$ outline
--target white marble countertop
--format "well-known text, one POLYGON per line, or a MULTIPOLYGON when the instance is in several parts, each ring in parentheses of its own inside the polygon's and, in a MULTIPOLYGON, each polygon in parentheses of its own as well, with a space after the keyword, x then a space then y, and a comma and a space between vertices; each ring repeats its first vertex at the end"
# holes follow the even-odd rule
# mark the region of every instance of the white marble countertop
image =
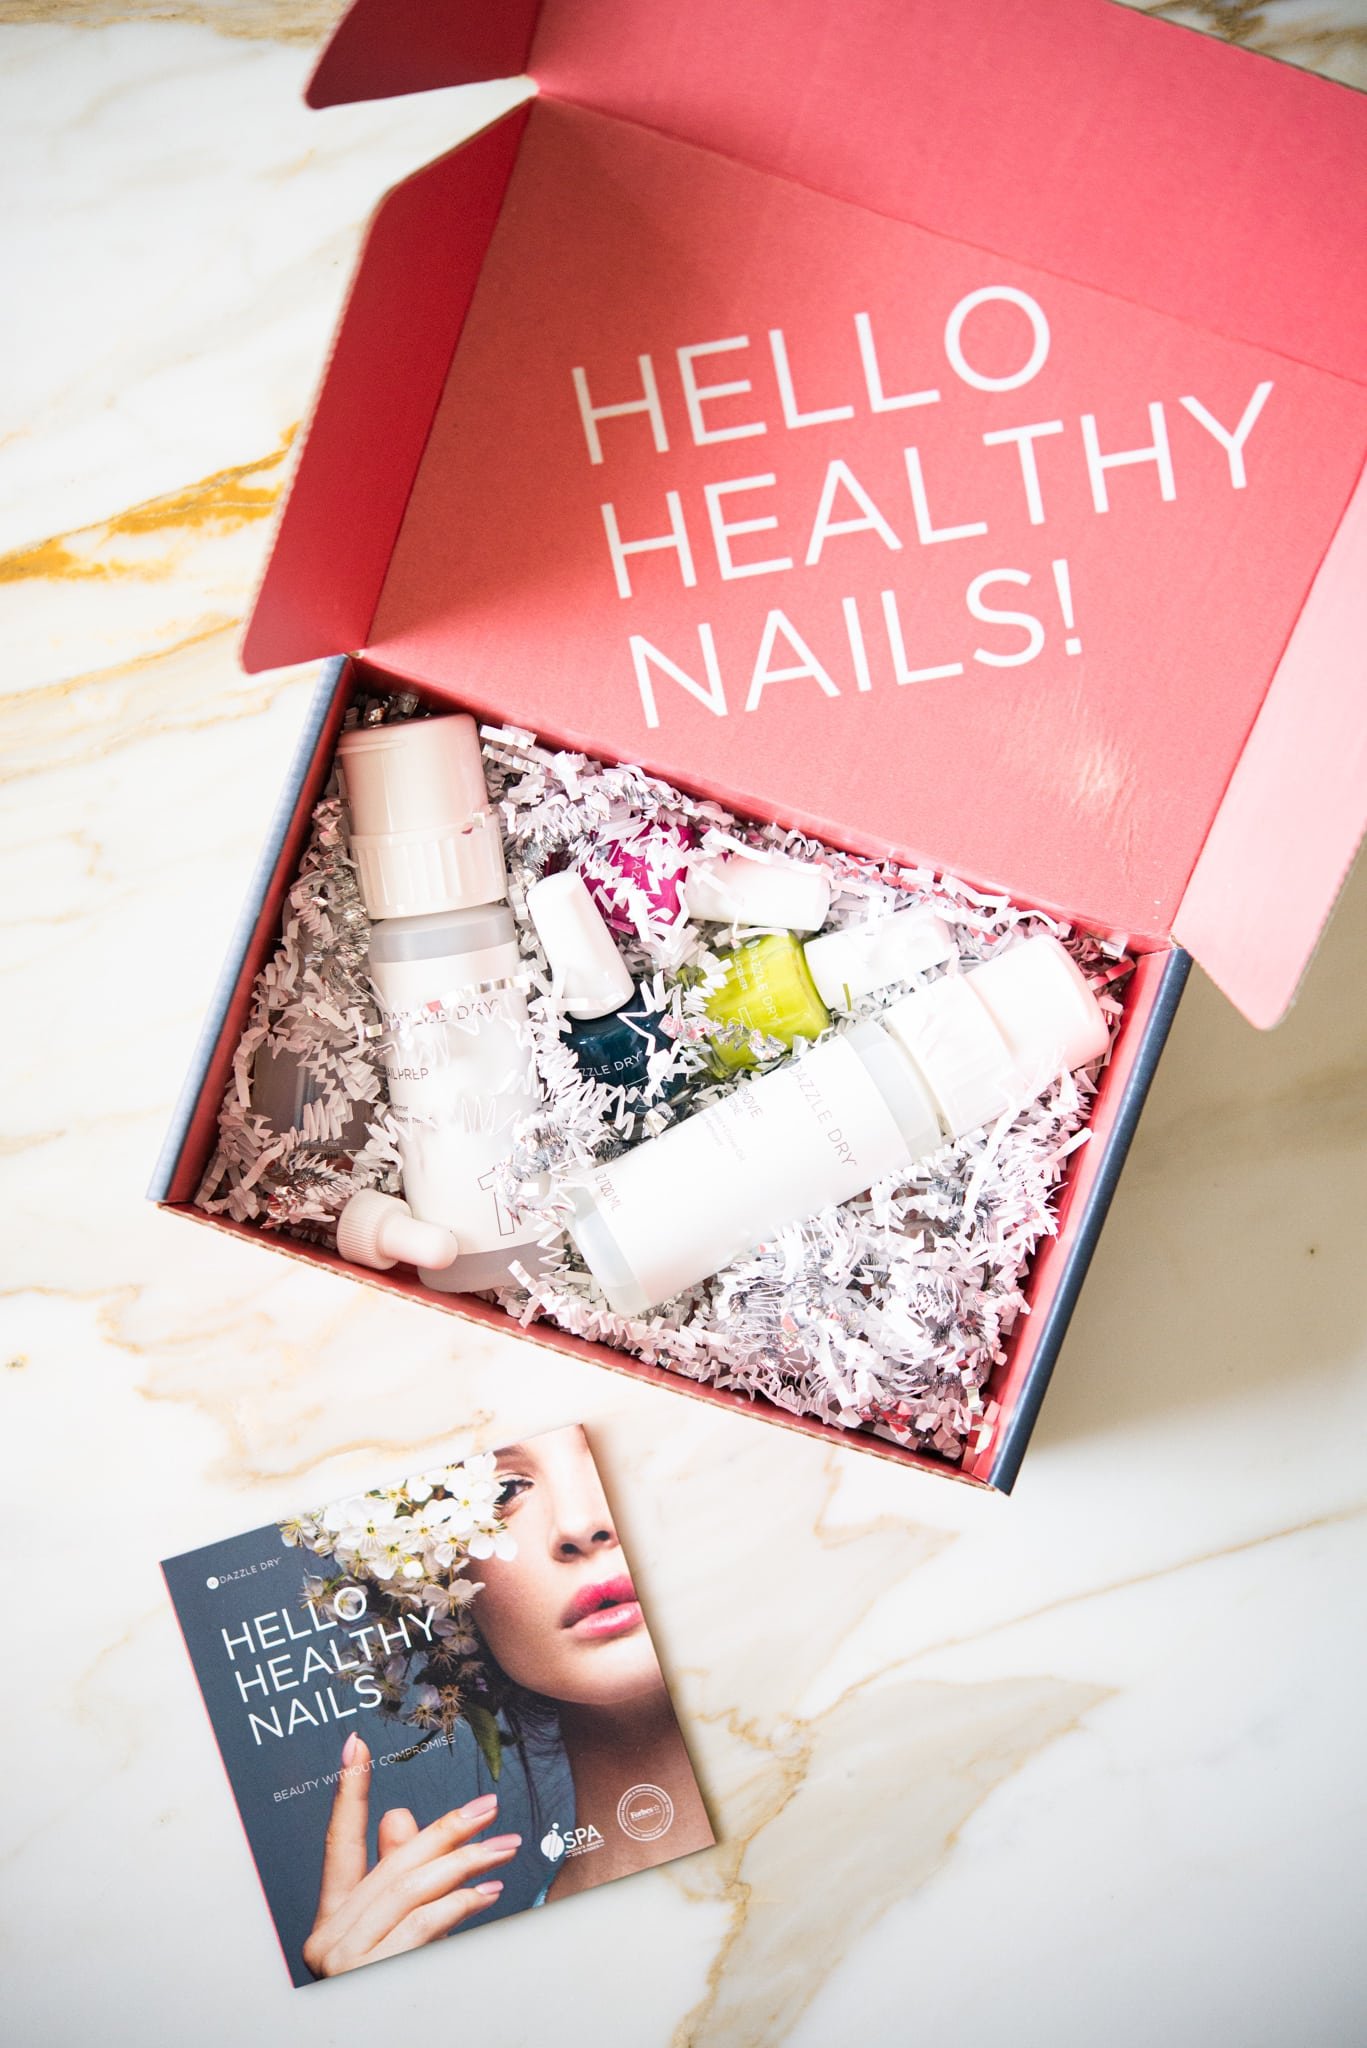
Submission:
MULTIPOLYGON (((15 2040, 239 2043, 421 2037, 440 2011, 443 2040, 639 2048, 911 2042, 1344 2048, 1367 2027, 1361 1968, 1364 1498, 1367 872, 1351 882, 1291 1021, 1264 1039, 1194 976, 1015 1497, 1009 1502, 822 1448, 430 1314, 157 1212, 140 1199, 312 680, 305 670, 244 679, 234 653, 293 431, 307 402, 366 212, 382 188, 470 127, 490 95, 445 93, 310 116, 298 96, 332 0, 0 0, 0 233, 6 290, 0 477, 7 1047, 2 1513, 10 1565, 2 1876, 7 2020, 15 2040), (716 1851, 299 1998, 288 1989, 156 1560, 341 1491, 576 1417, 587 1421, 619 1506, 720 1838, 716 1851)), ((1364 0, 1174 9, 1358 84, 1367 83, 1364 0)))

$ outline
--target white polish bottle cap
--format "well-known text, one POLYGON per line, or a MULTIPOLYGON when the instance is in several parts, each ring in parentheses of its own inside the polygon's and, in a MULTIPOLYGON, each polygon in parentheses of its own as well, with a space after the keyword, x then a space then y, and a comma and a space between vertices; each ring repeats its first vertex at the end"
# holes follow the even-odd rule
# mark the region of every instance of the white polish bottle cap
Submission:
POLYGON ((555 992, 566 1014, 577 1020, 597 1019, 615 1013, 631 1000, 635 987, 632 976, 580 873, 571 869, 547 875, 527 891, 527 909, 547 957, 553 976, 555 992))
POLYGON ((376 919, 433 914, 502 900, 507 892, 504 850, 497 816, 490 807, 476 721, 466 713, 357 729, 343 734, 337 746, 351 814, 352 842, 365 909, 376 919))
POLYGON ((829 1009, 849 1010, 855 998, 907 979, 915 973, 956 959, 957 949, 947 926, 926 906, 915 906, 886 914, 866 924, 825 933, 803 944, 804 958, 820 996, 829 1009))
POLYGON ((446 1268, 457 1258, 460 1249, 456 1235, 442 1226, 415 1219, 406 1200, 365 1189, 352 1196, 338 1217, 337 1242, 339 1253, 348 1261, 384 1271, 401 1262, 422 1268, 446 1268))
POLYGON ((829 913, 831 894, 826 870, 776 853, 735 851, 697 858, 689 864, 683 889, 687 913, 694 920, 760 926, 797 932, 818 931, 829 913))

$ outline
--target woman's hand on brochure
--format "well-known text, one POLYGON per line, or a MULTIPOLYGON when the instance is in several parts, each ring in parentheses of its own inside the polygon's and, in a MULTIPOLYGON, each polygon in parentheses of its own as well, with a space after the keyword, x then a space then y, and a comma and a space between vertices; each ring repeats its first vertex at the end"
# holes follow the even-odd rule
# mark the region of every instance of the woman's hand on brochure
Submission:
POLYGON ((316 1978, 341 1974, 361 1965, 431 1943, 495 1902, 503 1885, 485 1875, 513 1858, 522 1838, 512 1834, 475 1842, 474 1837, 496 1818, 496 1796, 488 1794, 446 1814, 421 1831, 408 1809, 386 1810, 378 1826, 378 1862, 368 1867, 367 1829, 370 1752, 359 1736, 351 1735, 345 1746, 325 1843, 318 1909, 302 1953, 305 1964, 316 1978))

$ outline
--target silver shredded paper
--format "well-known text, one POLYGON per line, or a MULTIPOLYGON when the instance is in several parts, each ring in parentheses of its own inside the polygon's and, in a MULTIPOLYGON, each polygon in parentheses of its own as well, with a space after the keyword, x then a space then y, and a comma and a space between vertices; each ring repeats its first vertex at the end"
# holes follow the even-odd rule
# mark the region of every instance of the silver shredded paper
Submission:
MULTIPOLYGON (((521 1267, 495 1297, 521 1326, 540 1319, 684 1375, 852 1430, 869 1430, 957 1461, 984 1422, 988 1382, 1024 1304, 1023 1285, 1034 1246, 1056 1228, 1052 1202, 1070 1153, 1085 1141, 1094 1074, 1064 1075, 1037 1102, 799 1225, 643 1319, 615 1317, 563 1231, 564 1181, 689 1114, 745 1078, 717 1079, 706 1054, 717 1027, 704 1010, 727 948, 752 932, 692 927, 678 915, 676 880, 684 848, 763 847, 824 866, 833 883, 829 930, 911 903, 929 903, 951 929, 964 965, 983 961, 1019 935, 1052 930, 1089 976, 1115 1031, 1128 961, 1121 946, 931 871, 856 858, 794 831, 744 825, 716 804, 694 800, 642 771, 544 747, 520 729, 483 728, 488 785, 506 836, 510 902, 518 921, 541 1101, 518 1131, 501 1192, 516 1214, 545 1222, 543 1253, 534 1275, 521 1267), (524 906, 528 887, 546 873, 573 863, 588 873, 659 1030, 644 1089, 608 1088, 585 1078, 565 1044, 548 969, 524 906)), ((366 969, 369 928, 346 841, 344 809, 335 791, 319 802, 301 871, 286 900, 281 942, 259 979, 220 1115, 219 1144, 197 1198, 203 1209, 319 1243, 334 1243, 337 1213, 359 1187, 400 1191, 398 1128, 385 1103, 382 1023, 366 969), (279 1062, 295 1086, 287 1114, 271 1078, 279 1062)), ((351 716, 366 723, 415 713, 414 699, 364 699, 351 716)), ((937 968, 858 1002, 855 1015, 867 1016, 945 971, 937 968)), ((750 1046, 762 1062, 789 1056, 788 1048, 754 1034, 750 1046)))

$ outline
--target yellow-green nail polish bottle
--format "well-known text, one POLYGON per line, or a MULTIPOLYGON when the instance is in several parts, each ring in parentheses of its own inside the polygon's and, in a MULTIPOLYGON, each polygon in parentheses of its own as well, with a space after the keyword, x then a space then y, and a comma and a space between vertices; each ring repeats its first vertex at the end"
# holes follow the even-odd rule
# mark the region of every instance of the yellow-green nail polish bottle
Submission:
POLYGON ((789 932, 764 935, 730 953, 724 982, 707 998, 706 1009, 712 1020, 732 1028, 730 1033, 712 1040, 712 1058, 723 1071, 736 1071, 756 1065, 759 1060, 748 1044, 748 1034, 758 1031, 789 1046, 799 1037, 814 1039, 830 1025, 830 1016, 808 969, 803 947, 789 932))
POLYGON ((718 1072, 735 1072, 760 1063, 748 1040, 756 1031, 789 1047, 799 1038, 813 1040, 830 1026, 832 1009, 852 1010, 854 999, 956 958, 957 951, 947 926, 924 905, 888 913, 862 926, 847 927, 800 942, 789 932, 766 934, 743 945, 730 954, 723 982, 706 1000, 707 1015, 729 1029, 712 1042, 711 1053, 718 1072))

